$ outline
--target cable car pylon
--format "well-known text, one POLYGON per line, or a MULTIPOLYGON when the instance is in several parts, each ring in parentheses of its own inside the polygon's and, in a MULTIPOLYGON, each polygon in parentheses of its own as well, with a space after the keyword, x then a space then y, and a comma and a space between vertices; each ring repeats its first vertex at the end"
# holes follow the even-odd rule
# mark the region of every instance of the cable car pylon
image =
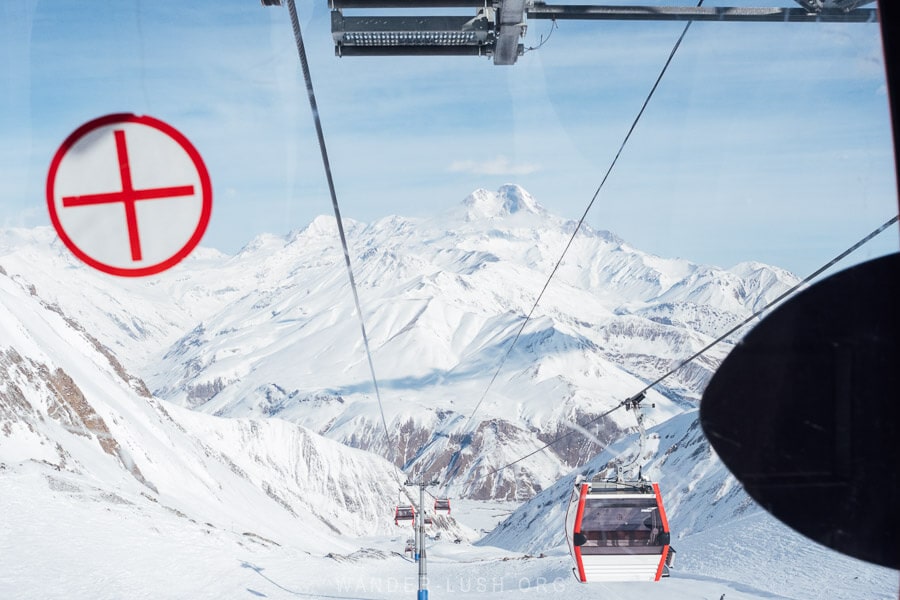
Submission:
POLYGON ((426 551, 425 542, 426 538, 425 531, 425 491, 427 487, 437 486, 439 483, 437 480, 425 481, 424 480, 416 481, 409 479, 403 484, 410 487, 414 486, 419 487, 419 499, 418 510, 415 511, 416 527, 416 546, 414 556, 415 561, 418 563, 418 583, 417 600, 428 600, 426 551))

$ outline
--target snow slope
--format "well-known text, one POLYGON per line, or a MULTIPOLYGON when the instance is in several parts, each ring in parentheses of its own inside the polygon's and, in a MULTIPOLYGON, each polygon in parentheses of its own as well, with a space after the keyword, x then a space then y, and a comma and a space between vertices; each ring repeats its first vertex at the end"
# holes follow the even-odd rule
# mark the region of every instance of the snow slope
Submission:
MULTIPOLYGON (((816 597, 837 598, 897 598, 898 572, 848 557, 811 541, 778 521, 753 502, 717 457, 703 435, 697 419, 697 411, 692 409, 650 430, 643 463, 643 475, 660 484, 676 551, 675 576, 706 581, 731 582, 734 588, 752 590, 767 595, 800 599, 816 597)), ((615 461, 632 455, 640 447, 636 436, 629 436, 598 455, 582 468, 563 477, 560 481, 517 509, 479 543, 529 554, 568 555, 564 534, 565 514, 577 475, 614 474, 615 461)))
MULTIPOLYGON (((662 393, 648 395, 647 421, 654 424, 644 471, 662 483, 679 550, 674 577, 656 584, 577 585, 560 544, 562 512, 574 477, 568 467, 634 426, 633 416, 620 409, 593 429, 494 478, 489 473, 610 407, 796 280, 781 270, 750 263, 725 270, 645 255, 608 232, 583 231, 473 423, 466 422, 573 226, 545 212, 522 188, 508 185, 497 192, 477 191, 452 214, 429 222, 394 217, 371 224, 347 223, 393 440, 389 446, 381 432, 331 218, 321 218, 290 236, 261 236, 234 258, 203 250, 169 273, 150 280, 126 281, 98 275, 76 263, 47 230, 0 231, 0 555, 0 596, 20 598, 401 598, 416 593, 416 566, 400 555, 410 530, 394 526, 391 516, 403 475, 380 454, 412 471, 456 475, 454 495, 517 500, 533 497, 476 547, 472 546, 494 503, 458 502, 439 539, 428 540, 432 595, 465 598, 615 598, 624 599, 871 598, 896 597, 896 573, 839 557, 790 533, 753 506, 704 443, 690 406, 720 356, 685 371, 662 393)), ((626 436, 583 468, 593 472, 634 447, 626 436)))
POLYGON ((298 426, 279 420, 220 419, 168 405, 150 396, 141 380, 129 375, 110 352, 74 320, 45 303, 8 277, 0 274, 0 432, 0 462, 3 479, 25 477, 33 483, 43 481, 42 492, 69 498, 74 504, 93 503, 131 506, 136 511, 167 511, 200 527, 233 530, 281 543, 287 540, 302 548, 321 550, 321 540, 393 530, 390 514, 396 497, 398 473, 389 463, 371 454, 354 450, 298 426))
MULTIPOLYGON (((143 507, 105 501, 73 500, 71 491, 47 489, 45 476, 33 462, 28 468, 0 474, 4 492, 0 498, 0 550, 6 558, 0 568, 0 596, 25 600, 48 600, 276 598, 319 598, 367 600, 412 599, 418 587, 417 565, 400 556, 403 536, 379 536, 358 540, 359 551, 308 552, 299 547, 189 521, 155 505, 143 507)), ((765 554, 738 554, 727 542, 745 534, 768 535, 772 529, 753 530, 740 524, 712 531, 707 539, 697 536, 679 541, 678 567, 670 578, 656 583, 615 583, 584 585, 575 582, 567 556, 552 555, 542 558, 442 540, 429 542, 428 565, 430 598, 466 600, 559 599, 684 600, 800 600, 817 597, 833 600, 891 600, 896 597, 896 573, 881 573, 800 543, 782 545, 765 554), (815 587, 809 585, 813 575, 826 575, 815 587)))

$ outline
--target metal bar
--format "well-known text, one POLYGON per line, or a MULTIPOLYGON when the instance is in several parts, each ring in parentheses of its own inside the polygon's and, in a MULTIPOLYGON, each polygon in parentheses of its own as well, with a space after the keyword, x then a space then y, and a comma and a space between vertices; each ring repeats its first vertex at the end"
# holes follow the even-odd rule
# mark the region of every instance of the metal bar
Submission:
POLYGON ((336 45, 335 54, 340 57, 347 56, 482 56, 490 54, 492 50, 492 45, 478 46, 368 46, 336 45))
POLYGON ((492 4, 492 0, 370 0, 330 0, 330 8, 335 9, 374 9, 389 8, 393 9, 420 8, 452 8, 456 7, 465 8, 479 8, 492 4))
POLYGON ((823 10, 819 12, 810 12, 802 8, 754 8, 732 7, 667 7, 588 5, 551 5, 536 1, 533 7, 526 9, 527 18, 534 19, 573 20, 640 20, 663 21, 719 21, 742 22, 832 22, 846 23, 859 22, 878 22, 878 9, 858 9, 847 12, 839 10, 823 10))
MULTIPOLYGON (((493 33, 490 22, 484 17, 469 18, 465 17, 345 17, 338 11, 332 11, 332 35, 335 42, 339 47, 338 55, 350 55, 340 49, 358 46, 382 48, 410 47, 427 48, 444 46, 449 47, 480 47, 492 42, 493 33)), ((417 52, 417 54, 436 54, 436 52, 417 52)), ((456 54, 453 52, 437 52, 441 54, 456 54)))
POLYGON ((487 19, 463 16, 432 16, 420 17, 398 16, 376 16, 356 17, 342 16, 338 13, 332 12, 332 33, 393 32, 458 32, 462 31, 487 32, 489 28, 489 23, 487 19))
POLYGON ((864 5, 873 3, 877 0, 794 0, 799 4, 812 11, 818 11, 824 9, 827 1, 829 8, 846 11, 852 10, 864 5))

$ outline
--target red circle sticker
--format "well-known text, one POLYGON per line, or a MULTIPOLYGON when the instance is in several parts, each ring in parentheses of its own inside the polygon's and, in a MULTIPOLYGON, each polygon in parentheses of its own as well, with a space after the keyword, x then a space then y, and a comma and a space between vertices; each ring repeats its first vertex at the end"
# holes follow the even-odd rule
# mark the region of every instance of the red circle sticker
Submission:
POLYGON ((212 207, 212 189, 209 175, 199 153, 186 137, 170 125, 151 117, 128 114, 110 114, 85 123, 66 139, 53 157, 47 179, 46 195, 51 222, 60 238, 73 254, 92 267, 112 275, 135 277, 160 273, 181 261, 198 245, 208 225, 212 207))

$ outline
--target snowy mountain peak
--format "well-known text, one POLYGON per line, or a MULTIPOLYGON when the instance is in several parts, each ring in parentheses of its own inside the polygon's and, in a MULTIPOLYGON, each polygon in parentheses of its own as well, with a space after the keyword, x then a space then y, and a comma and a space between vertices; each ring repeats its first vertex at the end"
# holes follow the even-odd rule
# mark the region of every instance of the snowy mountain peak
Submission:
POLYGON ((507 184, 500 187, 496 193, 483 189, 476 190, 463 201, 466 211, 467 220, 477 220, 487 218, 501 218, 520 213, 539 215, 546 214, 546 210, 523 188, 514 184, 507 184))
POLYGON ((296 236, 305 235, 312 237, 326 236, 333 237, 337 236, 337 223, 334 217, 330 215, 319 215, 305 228, 298 232, 296 236))
POLYGON ((275 251, 284 246, 284 238, 278 235, 269 233, 264 233, 255 237, 243 247, 239 253, 239 256, 251 255, 258 252, 265 251, 275 251))

